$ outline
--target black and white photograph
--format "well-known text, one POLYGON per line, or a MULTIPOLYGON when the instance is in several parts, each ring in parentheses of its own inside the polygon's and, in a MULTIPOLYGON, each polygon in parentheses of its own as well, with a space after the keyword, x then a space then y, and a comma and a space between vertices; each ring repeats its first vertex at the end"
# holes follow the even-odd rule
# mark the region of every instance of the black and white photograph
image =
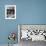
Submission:
POLYGON ((5 5, 5 19, 16 19, 16 5, 5 5))
POLYGON ((41 44, 45 42, 46 42, 46 25, 37 25, 25 24, 21 24, 19 25, 18 26, 18 37, 19 45, 22 46, 31 46, 33 43, 33 46, 34 46, 34 44, 38 45, 39 42, 39 46, 41 42, 41 44))

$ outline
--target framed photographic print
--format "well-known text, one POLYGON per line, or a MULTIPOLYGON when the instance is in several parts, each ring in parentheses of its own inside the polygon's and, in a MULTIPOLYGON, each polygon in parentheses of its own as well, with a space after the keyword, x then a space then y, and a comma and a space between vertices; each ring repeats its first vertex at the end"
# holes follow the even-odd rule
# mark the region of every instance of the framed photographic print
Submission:
POLYGON ((18 41, 20 42, 21 40, 25 40, 38 41, 46 41, 46 25, 42 25, 41 23, 41 25, 37 24, 19 24, 18 27, 18 39, 19 37, 18 41))
POLYGON ((16 19, 16 5, 5 5, 5 19, 16 19))

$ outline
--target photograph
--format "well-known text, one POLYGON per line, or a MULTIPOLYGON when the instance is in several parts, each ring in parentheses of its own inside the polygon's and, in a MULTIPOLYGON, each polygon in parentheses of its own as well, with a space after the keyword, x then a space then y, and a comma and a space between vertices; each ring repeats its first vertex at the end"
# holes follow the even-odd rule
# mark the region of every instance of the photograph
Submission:
POLYGON ((5 5, 5 19, 16 19, 16 5, 5 5))
POLYGON ((38 42, 36 43, 41 42, 45 42, 46 40, 46 25, 37 25, 25 24, 19 24, 18 27, 18 39, 20 46, 27 46, 25 45, 31 46, 32 42, 35 43, 33 42, 38 42))

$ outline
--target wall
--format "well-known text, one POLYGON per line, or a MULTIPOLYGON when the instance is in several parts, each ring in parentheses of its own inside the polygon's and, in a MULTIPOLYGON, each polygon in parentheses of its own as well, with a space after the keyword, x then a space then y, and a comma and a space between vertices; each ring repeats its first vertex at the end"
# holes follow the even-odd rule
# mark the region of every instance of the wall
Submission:
MULTIPOLYGON (((46 24, 46 0, 0 0, 0 44, 7 44, 8 42, 7 35, 8 37, 9 32, 13 31, 14 32, 15 30, 16 34, 18 32, 17 27, 18 24, 46 24), (8 4, 15 4, 16 6, 16 18, 17 16, 16 20, 5 20, 5 11, 4 13, 5 9, 5 5, 7 5, 8 4)), ((17 44, 17 41, 16 42, 17 44)))

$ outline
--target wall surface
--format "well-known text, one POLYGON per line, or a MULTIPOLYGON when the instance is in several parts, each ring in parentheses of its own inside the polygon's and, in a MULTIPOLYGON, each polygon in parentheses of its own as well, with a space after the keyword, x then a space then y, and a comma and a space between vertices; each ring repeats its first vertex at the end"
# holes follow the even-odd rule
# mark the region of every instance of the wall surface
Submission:
MULTIPOLYGON (((9 32, 12 32, 10 31, 14 32, 15 31, 17 35, 18 30, 17 29, 17 25, 20 24, 46 24, 46 0, 0 0, 0 44, 7 44, 8 43, 8 39, 7 39, 9 32), (9 5, 13 4, 16 5, 16 20, 6 20, 5 17, 5 5, 9 4, 7 5, 11 4, 9 5)), ((16 42, 17 44, 17 40, 16 38, 16 42)))

